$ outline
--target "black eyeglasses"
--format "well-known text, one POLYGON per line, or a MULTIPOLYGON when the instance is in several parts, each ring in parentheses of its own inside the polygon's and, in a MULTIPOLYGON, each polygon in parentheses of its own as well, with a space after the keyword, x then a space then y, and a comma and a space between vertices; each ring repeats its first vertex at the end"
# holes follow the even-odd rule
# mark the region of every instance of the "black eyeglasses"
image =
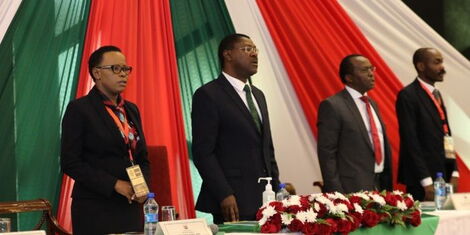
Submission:
POLYGON ((132 67, 130 66, 123 65, 119 65, 115 64, 117 65, 109 65, 101 66, 97 66, 94 68, 103 69, 110 69, 116 74, 120 74, 122 70, 127 75, 131 73, 132 71, 132 67))

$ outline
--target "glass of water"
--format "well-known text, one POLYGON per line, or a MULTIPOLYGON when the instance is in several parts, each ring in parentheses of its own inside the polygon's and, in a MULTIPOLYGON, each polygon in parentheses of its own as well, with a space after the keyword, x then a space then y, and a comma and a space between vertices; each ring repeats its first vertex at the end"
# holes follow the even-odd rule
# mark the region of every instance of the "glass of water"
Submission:
POLYGON ((163 206, 161 210, 162 216, 162 221, 171 221, 176 220, 176 216, 175 207, 173 206, 163 206))
POLYGON ((0 218, 0 233, 5 232, 10 232, 11 230, 11 219, 9 218, 0 218))

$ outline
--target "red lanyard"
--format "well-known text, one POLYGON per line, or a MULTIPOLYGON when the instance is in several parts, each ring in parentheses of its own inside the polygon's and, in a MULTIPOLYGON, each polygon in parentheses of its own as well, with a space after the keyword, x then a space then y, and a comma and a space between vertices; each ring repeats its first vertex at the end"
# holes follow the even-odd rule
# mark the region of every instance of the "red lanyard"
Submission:
POLYGON ((112 110, 107 106, 106 105, 106 109, 110 115, 113 119, 115 123, 118 127, 121 132, 125 136, 123 136, 125 144, 128 146, 129 157, 131 161, 131 162, 133 166, 133 157, 130 146, 129 141, 129 137, 130 128, 127 122, 127 119, 124 120, 124 126, 123 124, 112 110))
POLYGON ((420 81, 419 83, 424 90, 425 90, 429 97, 433 102, 438 111, 441 121, 442 119, 443 125, 443 129, 445 134, 448 135, 449 133, 448 125, 447 125, 446 121, 446 117, 441 105, 439 103, 435 98, 433 94, 428 90, 426 86, 424 86, 420 81))

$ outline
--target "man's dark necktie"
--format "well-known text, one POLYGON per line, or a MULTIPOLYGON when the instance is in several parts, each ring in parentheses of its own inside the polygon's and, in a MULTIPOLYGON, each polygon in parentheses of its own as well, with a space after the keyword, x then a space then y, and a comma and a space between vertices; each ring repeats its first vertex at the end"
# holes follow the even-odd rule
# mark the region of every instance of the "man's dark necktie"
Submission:
POLYGON ((251 91, 250 87, 247 85, 245 85, 244 89, 248 106, 250 113, 256 125, 258 132, 262 133, 261 132, 261 123, 260 118, 253 100, 252 98, 251 91))
POLYGON ((438 89, 434 89, 432 93, 434 97, 438 103, 441 107, 443 106, 442 103, 442 98, 440 93, 438 89))

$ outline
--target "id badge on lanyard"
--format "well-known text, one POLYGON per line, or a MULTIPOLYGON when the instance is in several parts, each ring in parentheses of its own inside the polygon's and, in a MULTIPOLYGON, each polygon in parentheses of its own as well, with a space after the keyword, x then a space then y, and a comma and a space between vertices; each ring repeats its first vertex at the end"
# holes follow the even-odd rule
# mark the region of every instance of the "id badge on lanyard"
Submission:
POLYGON ((447 134, 444 137, 444 146, 445 154, 446 158, 450 159, 454 159, 456 158, 455 154, 454 143, 452 136, 451 136, 447 134))
POLYGON ((136 196, 139 197, 145 196, 149 193, 149 189, 147 185, 144 177, 140 167, 139 165, 133 165, 133 166, 126 168, 126 170, 134 190, 136 196))
POLYGON ((446 117, 443 109, 439 103, 434 97, 430 91, 420 82, 420 84, 434 104, 436 108, 443 123, 443 128, 444 134, 443 141, 445 153, 445 157, 448 159, 454 159, 456 158, 455 154, 454 143, 452 136, 449 135, 449 128, 446 122, 446 117))
MULTIPOLYGON (((128 175, 134 190, 135 195, 138 197, 146 196, 149 192, 149 190, 144 177, 141 169, 139 165, 134 165, 134 160, 132 154, 132 152, 129 147, 128 152, 129 156, 132 166, 127 168, 126 169, 128 175)), ((126 119, 124 119, 124 125, 120 120, 108 106, 106 109, 118 127, 122 134, 126 144, 129 144, 129 140, 128 137, 130 132, 129 129, 130 129, 126 119)))

